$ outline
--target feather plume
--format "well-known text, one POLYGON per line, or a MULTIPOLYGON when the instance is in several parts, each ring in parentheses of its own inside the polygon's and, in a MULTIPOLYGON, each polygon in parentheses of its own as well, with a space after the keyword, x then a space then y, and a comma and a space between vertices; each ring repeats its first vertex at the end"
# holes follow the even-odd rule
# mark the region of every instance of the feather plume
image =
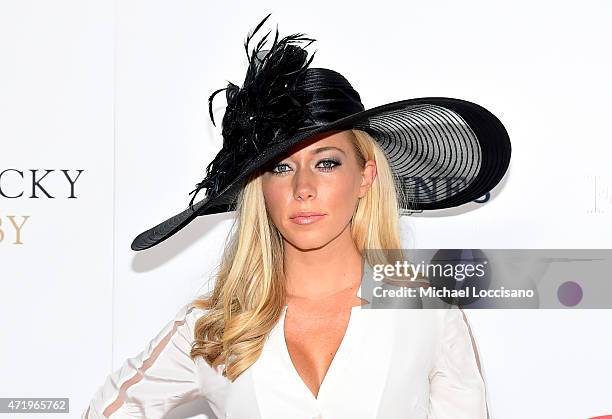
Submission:
POLYGON ((212 122, 216 127, 212 111, 213 97, 225 89, 227 104, 222 123, 223 147, 212 162, 207 166, 205 177, 190 194, 195 193, 190 202, 191 209, 196 195, 202 188, 206 188, 206 196, 214 196, 224 189, 242 170, 255 157, 268 145, 281 141, 302 126, 312 117, 306 105, 309 100, 308 94, 300 88, 298 82, 314 58, 314 53, 309 57, 305 48, 316 40, 306 37, 301 33, 292 34, 280 39, 277 26, 274 40, 269 50, 264 50, 270 31, 259 41, 249 54, 249 43, 271 14, 268 14, 247 36, 244 46, 249 64, 242 87, 229 82, 226 88, 216 90, 209 98, 209 112, 212 122))

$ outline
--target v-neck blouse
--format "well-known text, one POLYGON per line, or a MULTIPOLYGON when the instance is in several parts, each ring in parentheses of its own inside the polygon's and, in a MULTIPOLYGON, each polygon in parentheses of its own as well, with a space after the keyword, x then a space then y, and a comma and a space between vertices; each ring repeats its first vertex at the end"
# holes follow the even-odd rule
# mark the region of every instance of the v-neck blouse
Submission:
POLYGON ((103 412, 111 403, 116 408, 109 418, 163 418, 172 408, 200 397, 205 398, 218 418, 248 419, 284 419, 288 418, 351 419, 484 419, 488 418, 484 381, 480 371, 469 325, 461 309, 456 307, 429 309, 369 309, 358 306, 353 307, 345 334, 315 398, 294 367, 288 351, 284 335, 285 306, 278 322, 267 337, 260 357, 233 382, 220 374, 222 366, 215 370, 199 357, 194 361, 189 358, 195 321, 207 312, 187 303, 149 344, 145 350, 125 361, 120 368, 109 375, 104 383, 95 393, 81 419, 104 418, 103 412))

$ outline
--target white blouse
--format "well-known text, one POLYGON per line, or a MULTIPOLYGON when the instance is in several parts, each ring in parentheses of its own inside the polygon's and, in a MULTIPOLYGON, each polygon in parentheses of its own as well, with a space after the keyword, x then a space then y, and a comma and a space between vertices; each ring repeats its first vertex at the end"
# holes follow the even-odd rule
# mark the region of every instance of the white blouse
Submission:
POLYGON ((124 361, 123 365, 110 375, 94 395, 81 419, 104 418, 103 412, 111 403, 115 408, 110 418, 163 418, 172 408, 200 397, 205 398, 218 418, 251 419, 352 418, 405 419, 488 419, 484 380, 481 374, 469 326, 462 310, 454 306, 447 309, 371 309, 353 306, 345 335, 315 398, 294 367, 285 342, 284 333, 285 306, 280 319, 269 335, 259 359, 232 383, 199 357, 195 362, 189 358, 195 321, 206 312, 187 303, 141 353, 124 361))

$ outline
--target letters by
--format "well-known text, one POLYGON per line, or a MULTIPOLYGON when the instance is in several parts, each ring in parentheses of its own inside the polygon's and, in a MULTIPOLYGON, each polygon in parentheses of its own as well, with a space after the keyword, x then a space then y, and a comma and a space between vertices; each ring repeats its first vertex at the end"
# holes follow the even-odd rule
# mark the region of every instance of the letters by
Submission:
POLYGON ((18 245, 20 244, 24 244, 21 239, 22 235, 22 230, 27 220, 30 216, 25 215, 23 216, 7 215, 6 218, 9 222, 7 223, 3 223, 3 217, 0 217, 0 243, 2 243, 6 240, 13 239, 12 244, 18 245), (12 237, 7 236, 10 232, 12 237))

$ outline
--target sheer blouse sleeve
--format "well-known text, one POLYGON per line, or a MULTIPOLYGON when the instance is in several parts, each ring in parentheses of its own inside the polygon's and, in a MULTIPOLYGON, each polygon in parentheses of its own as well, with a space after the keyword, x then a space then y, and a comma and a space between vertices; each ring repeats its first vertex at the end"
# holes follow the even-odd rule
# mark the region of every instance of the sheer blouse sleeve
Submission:
POLYGON ((193 339, 193 330, 196 320, 206 311, 195 307, 190 303, 182 307, 179 311, 148 344, 145 349, 136 355, 125 360, 120 368, 110 374, 94 394, 87 408, 81 415, 81 419, 96 419, 109 417, 113 419, 128 418, 140 418, 155 419, 164 417, 169 411, 178 405, 188 402, 202 396, 198 379, 197 366, 189 356, 193 339))
POLYGON ((434 364, 429 376, 430 384, 430 399, 428 419, 489 419, 489 414, 486 402, 485 383, 480 370, 480 364, 477 349, 467 320, 462 310, 454 306, 445 310, 441 341, 438 348, 434 364))

